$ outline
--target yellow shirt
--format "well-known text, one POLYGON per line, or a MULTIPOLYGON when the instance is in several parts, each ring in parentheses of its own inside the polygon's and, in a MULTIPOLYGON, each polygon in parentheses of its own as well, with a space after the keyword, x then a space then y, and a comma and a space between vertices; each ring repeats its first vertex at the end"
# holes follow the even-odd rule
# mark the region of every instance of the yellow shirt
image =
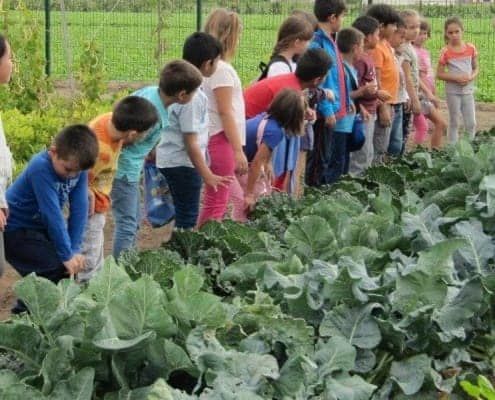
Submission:
POLYGON ((109 210, 111 206, 110 194, 114 177, 117 169, 118 160, 122 147, 123 141, 116 141, 112 140, 109 130, 111 122, 112 113, 108 113, 97 117, 89 123, 89 127, 93 130, 97 137, 99 144, 99 152, 98 157, 94 166, 89 173, 89 188, 95 196, 95 212, 99 213, 103 213, 109 210))

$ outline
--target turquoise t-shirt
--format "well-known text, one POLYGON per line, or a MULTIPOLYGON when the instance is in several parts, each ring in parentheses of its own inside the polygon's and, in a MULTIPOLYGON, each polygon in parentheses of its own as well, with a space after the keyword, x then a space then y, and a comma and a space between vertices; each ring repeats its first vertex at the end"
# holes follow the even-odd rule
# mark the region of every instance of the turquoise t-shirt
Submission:
POLYGON ((159 95, 159 90, 157 86, 149 86, 132 93, 132 95, 142 97, 151 102, 155 107, 159 116, 159 121, 149 132, 144 139, 140 140, 129 146, 123 148, 118 161, 118 168, 116 174, 116 179, 126 179, 130 182, 137 182, 139 181, 145 158, 156 145, 160 139, 162 132, 168 125, 168 113, 159 95))

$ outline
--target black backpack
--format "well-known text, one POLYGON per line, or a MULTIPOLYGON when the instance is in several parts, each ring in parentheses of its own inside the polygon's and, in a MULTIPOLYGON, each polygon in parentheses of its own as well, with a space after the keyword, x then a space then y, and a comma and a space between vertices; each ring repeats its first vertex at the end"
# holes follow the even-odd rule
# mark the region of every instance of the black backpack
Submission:
POLYGON ((262 61, 260 62, 258 67, 261 71, 261 75, 258 77, 257 81, 260 81, 266 78, 267 78, 268 72, 271 65, 276 62, 284 62, 289 68, 290 72, 293 72, 292 67, 289 61, 284 57, 280 55, 274 55, 270 60, 267 65, 266 63, 262 61))

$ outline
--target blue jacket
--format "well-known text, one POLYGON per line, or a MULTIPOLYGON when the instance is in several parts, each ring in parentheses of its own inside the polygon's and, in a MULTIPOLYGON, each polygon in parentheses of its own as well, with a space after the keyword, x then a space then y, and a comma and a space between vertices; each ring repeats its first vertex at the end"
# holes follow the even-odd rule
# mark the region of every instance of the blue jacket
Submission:
POLYGON ((50 155, 46 151, 38 154, 33 157, 26 168, 10 187, 7 191, 7 199, 10 213, 6 230, 11 231, 25 228, 35 230, 45 231, 54 245, 56 251, 62 262, 68 261, 76 253, 80 251, 88 215, 88 175, 86 171, 80 173, 74 178, 65 179, 58 176, 53 167, 50 155), (68 203, 70 216, 66 224, 63 212, 64 206, 68 203))
POLYGON ((322 84, 321 87, 325 89, 331 89, 335 96, 335 100, 333 103, 326 99, 319 103, 318 108, 319 113, 325 118, 334 115, 338 118, 341 118, 346 112, 347 107, 346 100, 346 96, 341 96, 345 91, 345 76, 341 57, 334 40, 325 33, 322 29, 318 29, 315 33, 309 48, 323 48, 332 59, 332 64, 325 79, 322 84))

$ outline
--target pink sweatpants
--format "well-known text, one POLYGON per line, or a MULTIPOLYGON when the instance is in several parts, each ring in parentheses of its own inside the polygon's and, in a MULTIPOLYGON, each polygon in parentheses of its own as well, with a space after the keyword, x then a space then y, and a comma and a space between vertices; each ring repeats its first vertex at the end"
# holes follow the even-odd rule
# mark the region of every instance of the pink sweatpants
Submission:
POLYGON ((220 176, 231 176, 235 178, 230 185, 226 187, 218 186, 216 192, 210 186, 205 186, 202 205, 198 221, 198 226, 201 226, 209 220, 223 220, 230 199, 233 205, 233 212, 232 219, 239 221, 245 221, 245 215, 243 211, 244 201, 244 195, 239 183, 235 175, 235 161, 233 149, 224 133, 222 132, 210 137, 208 145, 208 149, 210 160, 210 168, 213 173, 220 176))
POLYGON ((414 142, 417 144, 422 144, 426 141, 427 137, 428 128, 429 128, 427 119, 426 118, 424 114, 416 114, 413 118, 413 124, 415 133, 414 134, 414 142))

